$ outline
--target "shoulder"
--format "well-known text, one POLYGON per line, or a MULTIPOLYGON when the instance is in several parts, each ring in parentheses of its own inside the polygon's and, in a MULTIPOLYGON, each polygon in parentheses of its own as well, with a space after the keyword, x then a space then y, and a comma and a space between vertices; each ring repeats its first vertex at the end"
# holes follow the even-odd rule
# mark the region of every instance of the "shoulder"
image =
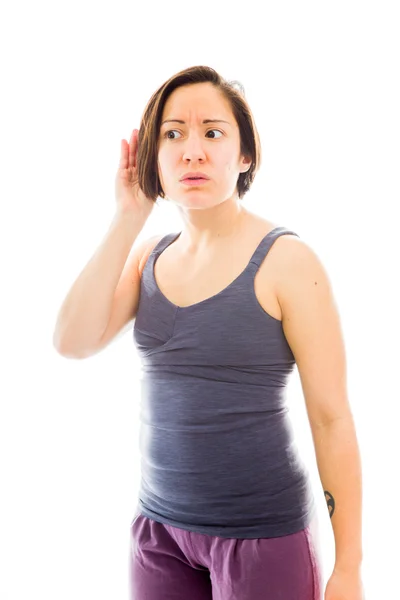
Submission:
POLYGON ((276 259, 279 263, 280 268, 287 272, 295 271, 298 268, 306 269, 315 267, 318 263, 322 266, 321 260, 314 248, 307 242, 296 235, 287 233, 279 236, 275 241, 271 249, 275 248, 276 259))
MULTIPOLYGON (((293 264, 293 261, 300 259, 300 253, 306 253, 309 247, 301 238, 294 234, 282 232, 273 242, 268 251, 269 264, 280 271, 284 265, 288 265, 293 264)), ((272 232, 279 227, 283 227, 279 223, 273 222, 257 216, 253 219, 251 235, 252 239, 256 238, 261 239, 272 232)))
POLYGON ((313 252, 311 246, 298 236, 290 233, 283 233, 276 238, 270 249, 270 253, 274 255, 274 257, 279 264, 279 268, 289 268, 299 262, 307 259, 313 252))
POLYGON ((331 281, 322 260, 314 248, 308 243, 302 239, 292 234, 288 234, 279 236, 271 248, 274 253, 274 263, 277 267, 275 272, 276 276, 276 293, 279 304, 283 314, 291 304, 295 303, 300 294, 306 294, 308 290, 318 285, 320 290, 331 291, 331 281))
POLYGON ((139 266, 138 267, 140 275, 142 274, 142 271, 146 263, 148 258, 152 251, 156 246, 165 236, 165 234, 157 234, 145 240, 143 240, 139 246, 140 252, 139 266))

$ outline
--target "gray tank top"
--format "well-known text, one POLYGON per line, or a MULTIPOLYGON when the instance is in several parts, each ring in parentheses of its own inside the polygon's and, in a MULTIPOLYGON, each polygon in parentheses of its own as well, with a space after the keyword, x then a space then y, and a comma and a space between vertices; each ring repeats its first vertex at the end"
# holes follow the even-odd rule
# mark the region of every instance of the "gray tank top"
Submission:
POLYGON ((133 331, 134 342, 142 364, 140 426, 141 480, 137 513, 162 523, 195 532, 228 538, 264 538, 288 535, 306 528, 314 516, 315 504, 309 474, 297 450, 286 404, 285 390, 296 361, 284 335, 281 321, 268 314, 260 305, 254 292, 254 278, 274 241, 283 234, 297 234, 283 227, 277 227, 266 235, 259 244, 245 270, 227 287, 212 297, 187 307, 178 307, 167 299, 158 287, 154 275, 154 264, 158 257, 181 233, 173 233, 163 237, 148 257, 142 273, 139 305, 133 331))

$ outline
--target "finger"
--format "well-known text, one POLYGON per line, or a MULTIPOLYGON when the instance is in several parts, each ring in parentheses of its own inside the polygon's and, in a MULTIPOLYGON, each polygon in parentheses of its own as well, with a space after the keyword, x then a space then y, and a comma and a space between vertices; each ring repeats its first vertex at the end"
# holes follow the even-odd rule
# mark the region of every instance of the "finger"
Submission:
POLYGON ((121 139, 121 152, 120 157, 119 168, 127 168, 128 164, 128 150, 126 142, 127 141, 123 139, 122 141, 121 139))
POLYGON ((137 142, 138 130, 134 129, 131 136, 129 146, 129 167, 135 167, 136 165, 137 142))

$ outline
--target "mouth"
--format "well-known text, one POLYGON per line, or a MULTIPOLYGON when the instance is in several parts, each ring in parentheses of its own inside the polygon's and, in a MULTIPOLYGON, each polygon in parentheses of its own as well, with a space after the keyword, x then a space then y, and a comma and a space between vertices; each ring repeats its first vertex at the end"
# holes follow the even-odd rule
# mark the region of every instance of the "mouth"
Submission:
POLYGON ((208 179, 204 178, 186 178, 182 180, 181 179, 181 183, 188 185, 199 185, 204 184, 209 181, 208 179))

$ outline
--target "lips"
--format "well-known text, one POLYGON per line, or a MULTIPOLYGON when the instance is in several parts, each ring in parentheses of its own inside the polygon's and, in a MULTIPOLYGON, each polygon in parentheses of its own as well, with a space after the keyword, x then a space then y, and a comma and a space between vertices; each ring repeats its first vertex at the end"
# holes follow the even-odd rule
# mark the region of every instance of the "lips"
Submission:
POLYGON ((181 181, 184 181, 188 179, 196 179, 207 180, 209 179, 207 175, 205 173, 199 172, 188 172, 186 175, 182 176, 181 181))
POLYGON ((204 185, 208 183, 208 179, 206 178, 200 178, 194 179, 186 178, 182 180, 181 179, 181 183, 185 185, 185 187, 199 188, 203 185, 204 185))

